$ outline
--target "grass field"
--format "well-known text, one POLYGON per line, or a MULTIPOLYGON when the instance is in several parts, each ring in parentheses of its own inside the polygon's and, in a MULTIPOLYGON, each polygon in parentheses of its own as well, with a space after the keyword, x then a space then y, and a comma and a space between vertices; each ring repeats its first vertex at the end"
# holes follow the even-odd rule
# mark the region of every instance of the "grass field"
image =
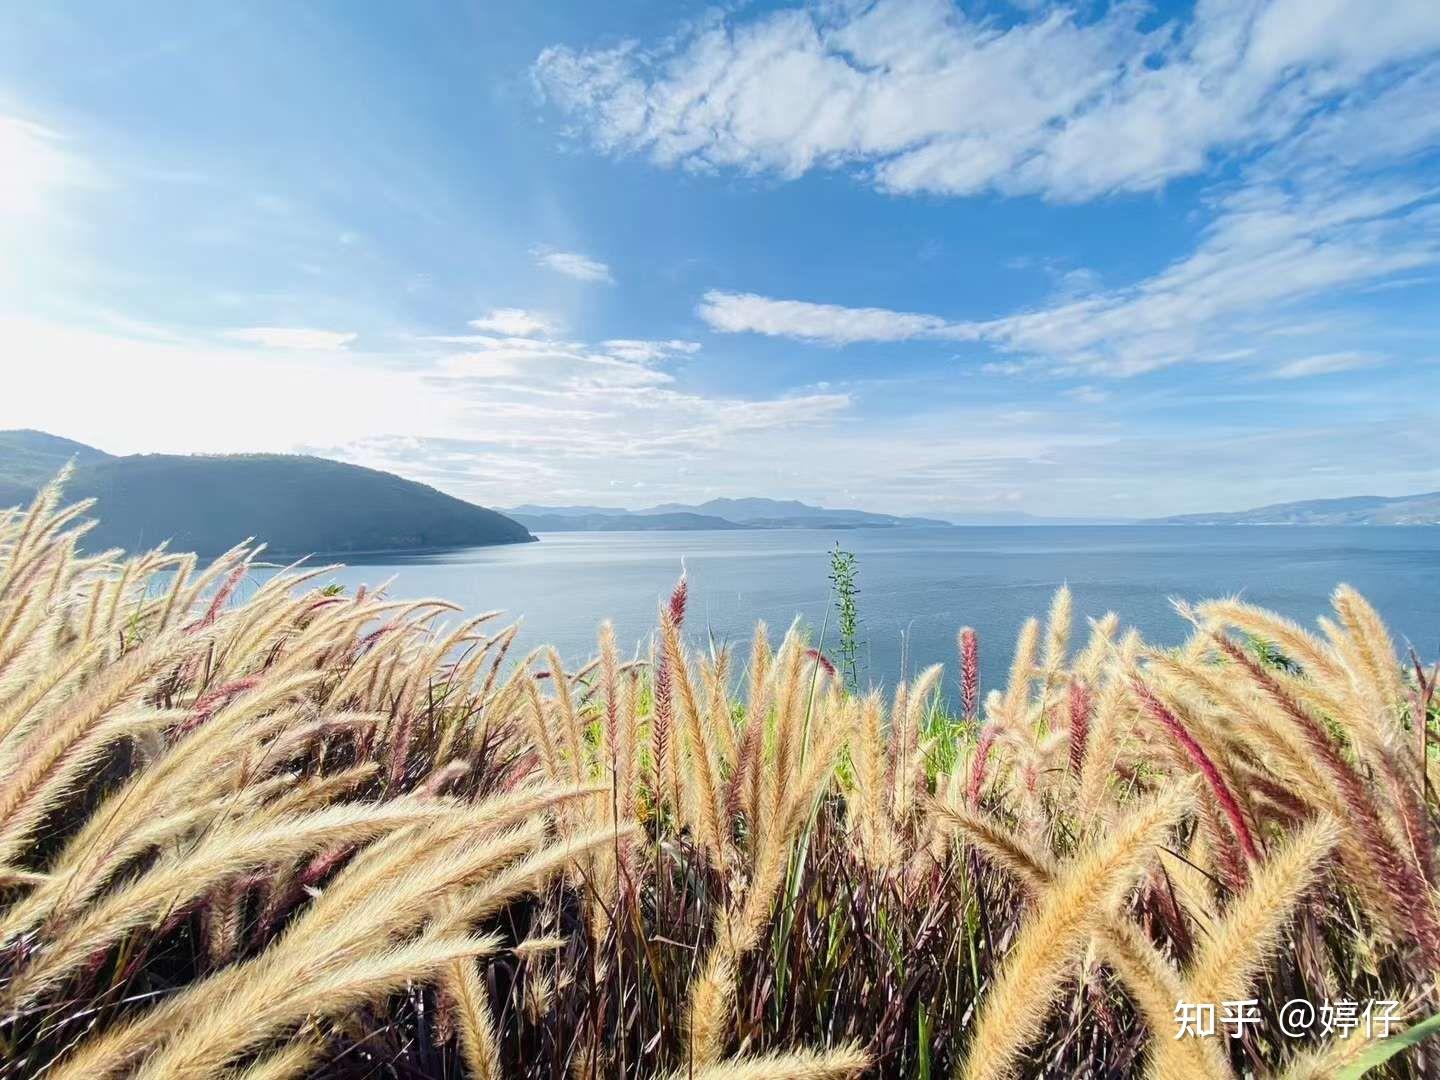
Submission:
MULTIPOLYGON (((56 1078, 513 1077, 1005 1077, 1358 1077, 1437 1006, 1435 670, 1400 655, 1367 602, 1342 585, 1317 634, 1234 600, 1183 609, 1195 632, 1180 649, 1154 650, 1111 615, 1073 637, 1068 593, 1020 629, 1013 669, 982 699, 973 633, 959 632, 955 670, 929 669, 887 693, 858 691, 798 626, 771 635, 762 624, 744 652, 698 650, 684 637, 685 582, 659 607, 652 655, 624 658, 602 622, 592 663, 568 672, 553 651, 519 657, 498 614, 463 618, 448 604, 315 588, 321 570, 290 569, 237 599, 259 549, 240 547, 205 567, 180 553, 81 555, 84 512, 51 489, 0 523, 0 1077, 56 1078), (1208 1004, 1218 1019, 1214 1037, 1176 1036, 1208 1004), (949 678, 961 715, 940 712, 940 680, 949 678), (1296 1001, 1315 1007, 1311 1024, 1297 1026, 1296 1001)), ((1430 1076, 1440 1060, 1423 1042, 1377 1066, 1373 1076, 1430 1076)))

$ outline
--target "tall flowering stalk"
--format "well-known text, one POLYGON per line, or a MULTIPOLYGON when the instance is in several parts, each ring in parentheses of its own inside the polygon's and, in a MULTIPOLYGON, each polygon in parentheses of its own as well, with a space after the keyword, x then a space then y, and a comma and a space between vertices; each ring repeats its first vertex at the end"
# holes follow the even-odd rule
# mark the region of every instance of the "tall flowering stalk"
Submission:
POLYGON ((966 720, 973 721, 977 718, 979 685, 979 668, 978 635, 974 629, 967 626, 959 632, 959 647, 961 666, 960 678, 962 713, 966 720))
POLYGON ((1078 776, 1082 768, 1087 746, 1091 705, 1091 696, 1087 686, 1083 680, 1077 678, 1070 682, 1068 697, 1068 708, 1070 739, 1070 764, 1072 772, 1078 776))
MULTIPOLYGON (((672 751, 671 740, 674 724, 674 709, 673 676, 666 651, 662 647, 655 661, 654 696, 652 727, 654 782, 656 792, 663 792, 666 787, 668 768, 672 751)), ((662 626, 671 625, 677 633, 682 629, 688 600, 688 577, 682 572, 667 602, 661 609, 662 626)), ((670 792, 672 797, 678 798, 678 792, 670 792)))
POLYGON ((1131 685, 1137 699, 1145 710, 1181 747, 1209 784, 1245 855, 1252 862, 1260 862, 1260 855, 1235 795, 1210 756, 1170 709, 1139 679, 1132 679, 1131 685))

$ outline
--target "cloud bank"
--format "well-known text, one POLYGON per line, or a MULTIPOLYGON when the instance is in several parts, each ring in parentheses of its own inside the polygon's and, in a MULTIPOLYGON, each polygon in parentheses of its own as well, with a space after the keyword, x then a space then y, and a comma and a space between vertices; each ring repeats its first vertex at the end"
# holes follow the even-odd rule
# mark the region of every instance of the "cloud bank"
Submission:
POLYGON ((1081 6, 1042 4, 1012 23, 973 16, 945 0, 882 0, 876 3, 817 4, 749 18, 714 16, 656 48, 630 42, 604 49, 547 48, 533 65, 536 84, 580 134, 605 151, 643 153, 663 165, 799 176, 813 169, 851 169, 865 182, 889 193, 967 195, 988 191, 1074 202, 1120 191, 1147 191, 1204 170, 1213 158, 1271 143, 1296 132, 1326 108, 1363 89, 1373 73, 1440 47, 1440 21, 1430 0, 1202 0, 1192 17, 1154 25, 1147 5, 1117 2, 1093 17, 1081 6))

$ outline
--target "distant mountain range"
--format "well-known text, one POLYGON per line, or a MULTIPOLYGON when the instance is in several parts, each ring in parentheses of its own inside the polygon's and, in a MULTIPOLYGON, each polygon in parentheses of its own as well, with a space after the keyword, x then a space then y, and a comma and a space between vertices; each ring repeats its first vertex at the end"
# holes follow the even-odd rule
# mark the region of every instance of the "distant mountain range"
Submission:
POLYGON ((633 531, 637 530, 678 531, 745 530, 751 526, 707 515, 685 512, 647 514, 643 515, 622 511, 606 513, 576 512, 565 514, 550 512, 536 512, 524 513, 511 509, 506 514, 533 532, 602 531, 633 531))
POLYGON ((1440 491, 1422 494, 1395 497, 1365 496, 1301 501, 1269 505, 1244 511, 1180 515, 1157 519, 1151 523, 1187 525, 1243 524, 1256 525, 1440 525, 1440 491))
POLYGON ((751 529, 947 527, 957 525, 1118 525, 1131 524, 1202 525, 1227 524, 1343 525, 1415 525, 1440 524, 1440 492, 1398 497, 1367 496, 1300 501, 1240 511, 1178 515, 1152 519, 1047 517, 1015 511, 958 512, 945 519, 878 514, 859 510, 822 508, 800 502, 757 498, 719 498, 695 505, 670 503, 639 510, 597 505, 550 506, 526 504, 502 511, 535 532, 591 531, 751 529))
POLYGON ((86 540, 91 550, 114 547, 137 550, 168 539, 174 548, 213 555, 252 535, 266 541, 275 555, 332 554, 433 550, 533 541, 532 532, 660 530, 669 531, 784 529, 887 529, 975 524, 1002 525, 1158 524, 1177 525, 1440 525, 1440 492, 1397 497, 1363 496, 1282 503, 1244 511, 1178 515, 1145 521, 1038 517, 1012 511, 955 514, 948 520, 819 507, 792 500, 720 498, 697 504, 667 503, 641 510, 599 505, 520 505, 505 511, 486 509, 390 473, 315 457, 271 454, 114 456, 96 448, 42 431, 0 431, 0 508, 25 502, 69 461, 76 467, 65 493, 69 499, 96 497, 98 525, 86 540))
POLYGON ((535 532, 580 531, 672 531, 726 529, 789 529, 812 528, 839 529, 914 527, 949 527, 950 522, 932 518, 896 516, 849 509, 828 509, 796 501, 759 498, 718 498, 696 505, 670 503, 633 511, 622 508, 584 505, 559 506, 525 505, 507 508, 503 512, 535 532))
POLYGON ((179 456, 173 455, 113 456, 91 447, 39 431, 0 431, 0 507, 24 503, 70 460, 77 466, 64 491, 68 500, 95 497, 98 525, 85 539, 91 550, 119 547, 133 552, 170 539, 172 548, 211 556, 251 536, 266 541, 274 555, 431 550, 533 541, 530 531, 508 517, 389 473, 309 456, 264 454, 179 456))

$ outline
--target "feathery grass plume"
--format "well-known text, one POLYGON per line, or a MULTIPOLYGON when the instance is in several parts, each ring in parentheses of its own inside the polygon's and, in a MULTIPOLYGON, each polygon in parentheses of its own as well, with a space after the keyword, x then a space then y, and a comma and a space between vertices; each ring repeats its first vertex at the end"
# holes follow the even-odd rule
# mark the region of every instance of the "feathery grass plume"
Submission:
POLYGON ((1039 633, 1039 621, 1031 616, 1023 625, 1019 633, 1006 688, 1002 698, 1002 714, 1007 724, 1018 725, 1024 721, 1031 679, 1034 675, 1039 633))
POLYGON ((1214 1002, 1243 999, 1277 947, 1284 925, 1296 904, 1316 880, 1323 861, 1338 842, 1338 828, 1333 819, 1321 818, 1302 829, 1280 848, 1275 849, 1254 872, 1248 889, 1228 905, 1220 922, 1212 930, 1187 970, 1186 985, 1193 1000, 1214 1002))
MULTIPOLYGON (((464 895, 456 906, 457 914, 448 921, 458 925, 477 922, 491 916, 517 897, 533 892, 547 884, 554 874, 587 855, 614 843, 617 830, 602 828, 575 835, 560 843, 553 844, 495 874, 488 882, 464 895)), ((618 830, 621 839, 636 833, 636 826, 631 825, 618 830)))
POLYGON ((980 679, 978 635, 974 629, 968 626, 961 629, 957 641, 960 663, 961 708, 963 717, 972 722, 976 720, 980 679))
POLYGON ((669 803, 677 820, 682 818, 682 794, 680 782, 680 765, 677 754, 676 709, 673 672, 664 656, 663 629, 669 617, 662 605, 660 619, 660 639, 652 642, 650 666, 655 675, 651 696, 650 734, 651 786, 657 808, 669 803))
POLYGON ((312 812, 258 830, 233 827, 217 829, 188 851, 164 858, 137 880, 110 893, 53 935, 46 949, 23 964, 0 994, 0 1003, 9 1008, 23 1007, 73 974, 99 952, 116 944, 126 933, 172 911, 185 908, 214 885, 268 863, 293 859, 321 846, 360 841, 446 811, 421 805, 383 805, 375 807, 339 806, 312 812))
POLYGON ((613 625, 608 619, 601 623, 598 638, 601 671, 600 686, 603 711, 601 730, 601 762, 611 770, 614 785, 620 790, 628 789, 628 771, 633 765, 635 731, 621 731, 622 709, 620 679, 620 663, 613 625))
POLYGON ((1219 1040, 1199 1037, 1175 1038, 1174 1019, 1178 1003, 1191 1000, 1176 971, 1134 922, 1121 915, 1104 923, 1096 934, 1101 957, 1114 970, 1151 1033, 1145 1072, 1147 1080, 1232 1080, 1234 1073, 1224 1056, 1219 1040))
POLYGON ((341 1013, 404 987, 414 980, 430 978, 456 964, 495 952, 499 943, 497 938, 450 937, 428 934, 414 941, 379 951, 323 972, 317 977, 276 995, 274 987, 255 982, 240 986, 224 1007, 196 1018, 189 1029, 177 1034, 136 1072, 136 1080, 205 1080, 268 1039, 309 1016, 341 1013))
MULTIPOLYGON (((1116 971, 1152 1033, 1151 1063, 1147 1074, 1155 1080, 1222 1080, 1233 1075, 1214 1044, 1199 1040, 1175 1040, 1170 1036, 1176 1003, 1186 998, 1179 974, 1132 922, 1121 913, 1101 920, 1095 933, 1102 958, 1116 971)), ((1040 897, 1054 886, 1055 864, 1044 852, 1032 850, 990 816, 939 803, 933 807, 947 827, 959 829, 968 840, 996 864, 1018 878, 1032 897, 1040 897)))
POLYGON ((1047 693, 1053 688, 1066 661, 1073 619, 1073 605, 1071 592, 1067 585, 1062 585, 1055 593, 1047 616, 1043 664, 1044 689, 1047 693))
MULTIPOLYGON (((639 726, 635 675, 621 673, 613 626, 607 621, 601 625, 599 638, 603 719, 601 730, 602 740, 602 765, 609 769, 611 790, 608 798, 601 795, 602 811, 616 830, 622 822, 634 822, 636 814, 639 773, 639 726)), ((615 903, 619 900, 621 884, 633 882, 635 871, 634 847, 632 838, 619 838, 618 831, 612 856, 615 878, 615 903)))
POLYGON ((778 817, 797 768, 805 719, 809 712, 805 657, 806 645, 797 621, 787 632, 780 648, 775 665, 773 768, 764 774, 769 787, 767 795, 771 805, 767 825, 778 817))
MULTIPOLYGON (((1340 584, 1332 595, 1332 605, 1345 628, 1360 662, 1351 666, 1369 683, 1370 687, 1386 708, 1398 712, 1402 698, 1399 665, 1392 640, 1377 612, 1357 591, 1348 585, 1340 584)), ((1399 717, 1392 714, 1392 721, 1399 717)))
MULTIPOLYGON (((701 838, 717 867, 723 865, 729 846, 728 828, 715 748, 703 722, 703 715, 695 694, 685 649, 680 640, 678 626, 672 619, 662 624, 662 644, 664 661, 671 674, 673 688, 672 695, 677 704, 682 735, 688 744, 688 761, 692 767, 683 776, 683 782, 693 786, 692 798, 686 799, 686 805, 694 808, 701 838)), ((679 752, 678 744, 672 752, 679 752)))
POLYGON ((323 1042, 316 1036, 301 1034, 286 1044, 279 1050, 261 1057, 238 1072, 227 1074, 227 1080, 289 1080, 308 1072, 324 1052, 323 1042))
MULTIPOLYGON (((1286 787, 1302 794, 1307 803, 1338 815, 1342 806, 1326 777, 1314 759, 1293 737, 1291 723, 1279 708, 1249 682, 1231 678, 1225 666, 1197 659, 1185 660, 1166 651, 1153 650, 1146 655, 1146 675, 1160 678, 1192 698, 1206 702, 1209 709, 1225 717, 1225 725, 1231 734, 1242 737, 1248 745, 1250 754, 1262 756, 1267 771, 1286 787)), ((1210 638, 1208 630, 1197 636, 1208 642, 1210 638)))
POLYGON ((521 827, 492 840, 476 834, 476 817, 461 814, 391 836, 365 853, 267 950, 187 988, 129 1024, 86 1044, 55 1073, 64 1080, 110 1076, 151 1045, 164 1044, 161 1061, 178 1070, 181 1062, 225 1060, 242 1053, 268 1030, 278 1033, 312 1011, 325 1012, 346 1001, 371 1000, 388 992, 396 983, 437 973, 453 962, 495 950, 495 939, 470 939, 456 932, 462 918, 440 910, 464 885, 534 846, 539 836, 534 829, 521 827), (390 948, 393 939, 433 913, 437 917, 413 956, 390 948), (327 988, 340 996, 332 1003, 327 988))
POLYGON ((1207 782, 1226 817, 1245 856, 1251 862, 1259 861, 1260 855, 1246 817, 1231 785, 1227 782, 1215 761, 1171 708, 1161 701, 1157 694, 1137 676, 1131 676, 1131 688, 1136 698, 1149 716, 1174 739, 1207 782))
POLYGON ((1093 686, 1097 684, 1105 662, 1114 652, 1114 636, 1119 624, 1119 616, 1114 612, 1107 612, 1102 618, 1089 620, 1091 632, 1085 647, 1072 665, 1071 676, 1093 686))
POLYGON ((74 741, 63 754, 56 756, 44 778, 26 777, 26 782, 34 782, 34 787, 0 824, 0 863, 16 860, 21 856, 44 821, 106 759, 113 756, 115 744, 159 730, 174 719, 174 712, 131 708, 117 715, 110 715, 74 741))
POLYGON ((758 828, 763 796, 763 774, 766 731, 771 701, 771 653, 767 627, 763 621, 757 624, 752 639, 748 673, 748 690, 743 729, 737 750, 736 765, 730 777, 727 795, 727 809, 732 817, 738 812, 743 813, 748 828, 753 836, 758 828))
POLYGON ((830 783, 843 732, 832 730, 822 733, 804 764, 783 786, 778 788, 779 808, 762 831, 752 855, 752 871, 738 915, 727 921, 726 932, 730 935, 732 948, 738 957, 752 948, 770 917, 772 905, 783 883, 792 846, 804 827, 807 815, 830 783))
POLYGON ((476 1080, 502 1080, 500 1055, 488 993, 480 977, 474 960, 467 958, 450 963, 442 972, 442 983, 452 1008, 463 1056, 469 1075, 476 1080))
POLYGON ((1440 925, 1431 891, 1413 862, 1399 855, 1364 782, 1351 765, 1342 758, 1323 726, 1286 692, 1279 682, 1226 636, 1217 632, 1212 637, 1225 655, 1278 705, 1329 778, 1346 811, 1342 823, 1356 834, 1361 852, 1373 869, 1382 887, 1391 929, 1400 939, 1412 934, 1421 949, 1428 971, 1440 970, 1440 925))
POLYGON ((925 713, 930 706, 943 672, 943 665, 935 664, 926 669, 909 685, 896 689, 896 709, 902 712, 903 721, 898 732, 892 729, 889 772, 892 788, 890 796, 891 811, 896 824, 903 828, 908 823, 917 790, 925 785, 925 757, 921 751, 920 732, 925 713))
MULTIPOLYGON (((127 838, 136 830, 176 812, 184 812, 207 796, 233 794, 238 769, 248 760, 254 768, 265 764, 265 758, 254 753, 266 738, 293 721, 296 713, 284 705, 320 679, 323 673, 314 672, 272 680, 240 696, 219 710, 204 728, 190 730, 174 740, 155 761, 106 798, 66 844, 54 865, 55 871, 75 875, 88 891, 109 866, 114 867, 117 852, 133 852, 133 843, 127 838)), ((268 770, 261 770, 249 779, 260 780, 268 770)), ((282 761, 270 757, 269 764, 277 767, 282 761)), ((9 926, 9 916, 0 925, 9 926)))
POLYGON ((173 659, 174 634, 152 640, 134 650, 107 671, 67 713, 55 719, 47 731, 37 737, 8 769, 0 783, 0 821, 10 820, 35 793, 69 749, 114 710, 137 696, 146 682, 160 666, 173 659))
POLYGON ((1275 613, 1232 597, 1227 599, 1203 602, 1195 606, 1193 616, 1186 605, 1177 605, 1182 616, 1195 622, 1232 626, 1256 640, 1274 643, 1285 656, 1298 663, 1312 677, 1324 679, 1336 686, 1345 676, 1325 645, 1314 635, 1298 624, 1275 613))
POLYGON ((1091 708, 1091 695, 1087 684, 1083 679, 1075 678, 1070 682, 1068 694, 1069 748, 1070 771, 1077 777, 1081 774, 1086 750, 1091 708))
POLYGON ((1008 953, 996 983, 982 1003, 977 1026, 967 1054, 964 1075, 969 1080, 1000 1080, 1014 1075, 1024 1048, 1038 1037, 1055 996, 1092 933, 1119 907, 1166 836, 1194 806, 1193 785, 1178 785, 1135 806, 1117 822, 1107 837, 1058 868, 1053 887, 1044 895, 1008 953))
POLYGON ((536 679, 533 674, 527 674, 523 681, 523 686, 529 709, 535 743, 548 776, 557 782, 563 774, 554 741, 550 716, 547 706, 539 691, 536 679))
MULTIPOLYGON (((674 722, 673 677, 662 642, 652 666, 655 674, 651 731, 653 768, 655 772, 654 785, 657 792, 678 800, 679 794, 674 783, 676 772, 672 742, 674 722)), ((672 627, 676 634, 682 631, 688 596, 688 577, 683 571, 666 603, 661 605, 659 622, 663 639, 666 627, 672 627)))
POLYGON ((558 652, 552 647, 547 650, 550 675, 554 688, 554 698, 559 712, 566 750, 570 760, 569 781, 579 785, 588 779, 589 768, 585 737, 581 729, 581 723, 575 705, 571 686, 558 652))
POLYGON ((989 759, 996 741, 1003 730, 998 721, 992 719, 981 728, 975 754, 972 760, 967 788, 967 802, 973 808, 979 805, 987 775, 989 759))
POLYGON ((699 975, 691 988, 687 1011, 686 1027, 689 1034, 687 1061, 692 1068, 705 1068, 719 1061, 729 1037, 730 1016, 734 1007, 736 991, 736 965, 728 941, 722 937, 715 942, 699 975))
POLYGON ((847 817, 857 839, 861 857, 873 867, 891 866, 898 849, 885 788, 887 765, 887 747, 882 725, 883 707, 878 691, 872 691, 858 703, 854 733, 850 741, 850 756, 854 787, 853 796, 847 800, 847 817))
MULTIPOLYGON (((188 987, 137 1019, 84 1044, 55 1074, 70 1079, 106 1077, 152 1044, 171 1037, 214 1012, 223 1011, 244 992, 263 1000, 285 996, 292 987, 390 944, 392 940, 434 914, 431 932, 457 935, 466 913, 447 909, 442 920, 437 913, 444 906, 484 907, 532 885, 538 876, 535 859, 513 862, 535 848, 542 834, 532 815, 542 808, 589 792, 538 790, 507 795, 464 810, 411 803, 418 824, 394 832, 363 851, 287 929, 278 942, 256 956, 188 987), (490 874, 485 886, 472 896, 460 890, 490 874), (526 821, 495 836, 492 831, 526 821)), ((546 861, 546 873, 552 873, 584 846, 573 842, 560 846, 561 861, 546 861)))
POLYGON ((735 768, 738 747, 730 700, 730 672, 732 660, 731 648, 727 645, 712 649, 710 657, 702 660, 700 667, 705 700, 704 727, 714 738, 714 756, 722 771, 728 773, 735 768))
POLYGON ((790 1053, 783 1052, 737 1058, 703 1068, 685 1068, 670 1074, 668 1080, 853 1080, 864 1072, 870 1064, 870 1057, 857 1046, 850 1045, 838 1049, 820 1052, 803 1051, 790 1053))
POLYGON ((1053 862, 1045 853, 1032 849, 990 815, 937 801, 932 804, 932 811, 938 818, 945 833, 959 830, 968 841, 996 864, 1018 878, 1032 895, 1039 896, 1053 884, 1055 870, 1053 862))

